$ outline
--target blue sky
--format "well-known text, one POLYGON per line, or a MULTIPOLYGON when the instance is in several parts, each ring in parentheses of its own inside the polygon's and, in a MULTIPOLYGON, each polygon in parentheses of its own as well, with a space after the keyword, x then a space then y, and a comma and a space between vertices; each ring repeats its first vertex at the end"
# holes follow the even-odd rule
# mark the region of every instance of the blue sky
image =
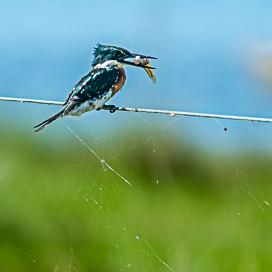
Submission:
MULTIPOLYGON (((192 111, 263 116, 272 116, 272 97, 267 86, 253 76, 250 67, 252 49, 257 45, 269 43, 272 35, 271 24, 272 2, 265 1, 184 1, 88 1, 12 1, 0 2, 0 33, 1 37, 0 50, 0 96, 28 97, 55 100, 64 100, 73 86, 90 68, 92 48, 97 42, 123 46, 136 52, 150 54, 160 58, 156 62, 158 82, 154 87, 142 70, 127 68, 127 82, 125 87, 112 102, 121 105, 192 111)), ((222 145, 228 147, 259 145, 264 146, 271 143, 270 136, 272 129, 269 125, 256 125, 207 120, 190 119, 179 119, 174 125, 174 130, 186 135, 193 141, 212 148, 222 145), (225 125, 232 128, 227 136, 222 132, 225 125)), ((1 104, 0 109, 2 116, 0 121, 3 125, 7 117, 32 131, 30 127, 58 109, 44 106, 1 104)), ((91 122, 95 131, 107 131, 108 127, 123 129, 127 122, 137 125, 143 121, 142 117, 133 117, 129 114, 119 113, 114 118, 105 113, 89 113, 78 121, 83 126, 91 122)), ((150 123, 166 125, 173 120, 156 116, 142 116, 150 123)), ((49 134, 63 126, 62 121, 50 128, 49 134)))

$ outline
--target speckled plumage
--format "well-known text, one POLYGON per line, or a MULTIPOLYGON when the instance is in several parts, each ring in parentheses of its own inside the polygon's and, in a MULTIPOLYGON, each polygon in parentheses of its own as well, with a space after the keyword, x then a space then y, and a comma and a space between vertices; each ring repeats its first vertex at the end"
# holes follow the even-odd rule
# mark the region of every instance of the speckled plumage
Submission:
POLYGON ((120 91, 124 84, 126 76, 122 65, 118 64, 114 62, 108 61, 107 65, 104 64, 98 65, 80 80, 75 86, 64 104, 64 109, 60 112, 36 126, 35 125, 36 131, 43 129, 46 125, 58 118, 66 115, 75 116, 79 116, 84 113, 93 110, 102 108, 107 101, 119 91, 120 91))
POLYGON ((103 68, 95 68, 85 76, 76 84, 68 98, 65 103, 66 109, 63 115, 80 115, 85 112, 88 111, 101 108, 115 93, 112 88, 120 80, 124 73, 124 69, 115 65, 110 65, 103 68))

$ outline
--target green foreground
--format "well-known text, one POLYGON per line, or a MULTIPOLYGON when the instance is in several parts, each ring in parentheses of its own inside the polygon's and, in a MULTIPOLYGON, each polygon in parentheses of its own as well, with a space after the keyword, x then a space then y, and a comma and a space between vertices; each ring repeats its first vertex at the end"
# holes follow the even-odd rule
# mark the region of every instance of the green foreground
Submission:
MULTIPOLYGON (((50 146, 54 141, 44 144, 41 136, 38 141, 22 136, 14 137, 11 133, 0 136, 0 271, 99 271, 103 272, 126 271, 241 271, 271 271, 272 267, 272 195, 272 159, 254 155, 226 155, 218 156, 204 153, 189 146, 185 148, 177 139, 145 139, 138 136, 109 141, 91 146, 110 164, 101 163, 88 149, 75 139, 62 145, 58 148, 50 146), (131 182, 131 187, 119 175, 131 182)), ((85 136, 87 143, 92 141, 85 136)))

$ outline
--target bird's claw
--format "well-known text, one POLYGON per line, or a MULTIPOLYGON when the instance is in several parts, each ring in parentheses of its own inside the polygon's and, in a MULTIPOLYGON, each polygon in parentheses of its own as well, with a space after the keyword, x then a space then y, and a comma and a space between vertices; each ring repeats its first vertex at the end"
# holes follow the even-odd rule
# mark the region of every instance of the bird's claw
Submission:
POLYGON ((114 113, 117 109, 118 108, 114 105, 106 105, 105 104, 104 109, 109 110, 110 113, 114 113))

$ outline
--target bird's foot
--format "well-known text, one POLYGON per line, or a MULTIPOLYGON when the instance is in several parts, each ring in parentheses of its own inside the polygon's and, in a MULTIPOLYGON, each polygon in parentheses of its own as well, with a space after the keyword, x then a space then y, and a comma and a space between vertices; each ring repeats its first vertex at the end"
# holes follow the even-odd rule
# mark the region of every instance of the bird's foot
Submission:
POLYGON ((118 108, 114 105, 104 105, 104 107, 103 108, 107 110, 109 110, 110 113, 114 113, 118 108))

